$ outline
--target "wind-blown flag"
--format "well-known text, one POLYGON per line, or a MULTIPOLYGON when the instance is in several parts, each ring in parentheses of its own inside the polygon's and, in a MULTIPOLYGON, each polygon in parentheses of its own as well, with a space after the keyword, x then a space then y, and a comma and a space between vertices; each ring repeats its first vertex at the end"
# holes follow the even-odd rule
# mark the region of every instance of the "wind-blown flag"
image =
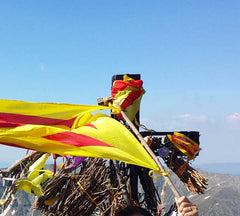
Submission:
POLYGON ((0 143, 11 146, 35 150, 43 152, 54 153, 62 155, 68 155, 88 157, 95 157, 113 159, 149 168, 158 171, 159 169, 150 156, 130 131, 125 128, 122 124, 108 116, 100 113, 92 115, 91 112, 110 108, 102 106, 90 106, 65 104, 43 103, 34 103, 19 101, 6 100, 0 99, 0 143))
MULTIPOLYGON (((145 91, 142 86, 144 81, 140 80, 135 80, 131 78, 126 75, 124 75, 122 80, 116 80, 113 84, 111 92, 113 99, 113 101, 117 102, 128 117, 131 121, 135 120, 136 115, 139 110, 141 100, 142 96, 145 92, 145 91)), ((121 114, 116 112, 116 114, 113 109, 113 114, 114 114, 119 118, 123 120, 124 120, 121 114)), ((112 106, 115 106, 114 102, 112 106)))
POLYGON ((194 159, 196 154, 196 153, 200 151, 199 145, 191 139, 183 134, 182 133, 174 132, 174 134, 172 135, 167 135, 167 136, 172 143, 183 153, 189 157, 189 159, 194 159))

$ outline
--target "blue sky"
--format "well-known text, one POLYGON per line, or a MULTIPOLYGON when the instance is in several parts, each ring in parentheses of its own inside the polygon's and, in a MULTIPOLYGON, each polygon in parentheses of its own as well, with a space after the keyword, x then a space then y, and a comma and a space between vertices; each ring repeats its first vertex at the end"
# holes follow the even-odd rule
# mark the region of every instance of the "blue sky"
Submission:
MULTIPOLYGON (((239 134, 240 130, 240 103, 239 99, 240 91, 239 83, 240 79, 240 45, 239 41, 240 35, 240 4, 238 0, 208 1, 204 0, 200 1, 158 0, 154 1, 124 0, 118 1, 108 0, 48 1, 0 1, 0 67, 1 81, 0 90, 2 98, 41 102, 57 102, 81 104, 96 104, 96 98, 109 95, 112 74, 141 73, 146 93, 143 98, 141 108, 141 118, 143 123, 150 128, 157 130, 199 130, 201 134, 201 143, 202 151, 195 163, 222 162, 240 162, 239 134)), ((23 155, 23 151, 12 148, 0 146, 1 161, 12 162, 23 155)))

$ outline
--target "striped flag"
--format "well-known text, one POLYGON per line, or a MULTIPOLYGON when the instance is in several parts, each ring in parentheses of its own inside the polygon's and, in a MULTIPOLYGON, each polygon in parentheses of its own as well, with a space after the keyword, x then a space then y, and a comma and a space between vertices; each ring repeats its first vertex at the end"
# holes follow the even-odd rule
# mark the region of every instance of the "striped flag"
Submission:
POLYGON ((110 108, 102 106, 73 105, 69 104, 39 103, 35 103, 0 99, 0 143, 11 146, 35 150, 43 152, 54 153, 62 155, 68 155, 88 157, 97 157, 117 160, 149 168, 158 171, 159 169, 155 163, 146 151, 138 141, 121 123, 106 115, 99 113, 92 115, 91 112, 110 108))
POLYGON ((167 135, 167 136, 172 143, 183 153, 189 157, 189 159, 191 159, 195 158, 196 153, 200 151, 199 145, 191 139, 183 134, 182 133, 174 132, 174 134, 172 135, 167 135))
MULTIPOLYGON (((141 100, 142 96, 145 92, 145 91, 142 86, 144 81, 140 80, 135 80, 131 78, 126 75, 124 75, 122 80, 116 80, 113 84, 111 92, 113 99, 113 101, 117 102, 121 107, 121 108, 125 113, 131 121, 135 120, 136 115, 139 110, 141 100)), ((119 118, 123 120, 124 120, 121 114, 117 113, 114 113, 114 110, 113 113, 114 114, 119 118)), ((115 105, 113 102, 113 106, 115 105)))

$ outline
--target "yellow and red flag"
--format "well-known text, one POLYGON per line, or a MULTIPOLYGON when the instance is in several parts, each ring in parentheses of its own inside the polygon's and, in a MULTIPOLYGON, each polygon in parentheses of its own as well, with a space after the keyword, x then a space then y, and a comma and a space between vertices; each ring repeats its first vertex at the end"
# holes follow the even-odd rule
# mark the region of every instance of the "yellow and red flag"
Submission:
POLYGON ((196 153, 199 152, 200 149, 198 144, 188 137, 181 133, 176 132, 175 131, 173 135, 167 135, 167 136, 172 143, 183 153, 189 157, 189 159, 191 159, 195 158, 196 153))
MULTIPOLYGON (((145 92, 145 91, 142 86, 144 81, 140 80, 135 80, 131 78, 126 75, 124 75, 122 80, 116 80, 113 84, 111 92, 113 99, 113 107, 114 105, 114 101, 116 101, 121 107, 121 108, 126 114, 131 121, 135 120, 135 117, 139 109, 142 96, 145 92)), ((123 120, 122 116, 118 113, 113 110, 113 114, 116 114, 117 117, 123 120)))
POLYGON ((102 106, 90 106, 65 104, 43 103, 35 103, 0 99, 0 143, 11 146, 25 148, 43 152, 54 153, 62 155, 68 155, 88 157, 97 157, 117 160, 149 168, 158 172, 159 169, 150 156, 130 131, 125 128, 122 124, 110 117, 100 113, 92 115, 91 112, 110 108, 102 106))

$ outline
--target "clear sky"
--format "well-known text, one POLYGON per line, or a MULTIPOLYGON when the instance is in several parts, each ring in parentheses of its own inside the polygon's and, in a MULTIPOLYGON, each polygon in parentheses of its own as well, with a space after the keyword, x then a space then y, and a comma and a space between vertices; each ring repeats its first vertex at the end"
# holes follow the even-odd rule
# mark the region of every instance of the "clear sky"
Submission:
MULTIPOLYGON (((80 104, 96 104, 96 99, 110 94, 111 77, 115 74, 140 73, 144 82, 146 93, 143 98, 141 106, 141 122, 150 128, 161 131, 168 130, 199 130, 201 134, 201 155, 196 159, 196 163, 222 162, 240 162, 240 143, 239 139, 240 127, 240 69, 240 0, 209 1, 205 0, 198 1, 188 0, 183 1, 175 0, 123 0, 119 1, 109 0, 87 0, 57 1, 53 0, 31 1, 9 1, 0 1, 0 69, 1 79, 0 92, 1 98, 41 102, 58 102, 80 104)), ((0 146, 0 161, 12 162, 22 156, 25 152, 14 148, 0 146)))

